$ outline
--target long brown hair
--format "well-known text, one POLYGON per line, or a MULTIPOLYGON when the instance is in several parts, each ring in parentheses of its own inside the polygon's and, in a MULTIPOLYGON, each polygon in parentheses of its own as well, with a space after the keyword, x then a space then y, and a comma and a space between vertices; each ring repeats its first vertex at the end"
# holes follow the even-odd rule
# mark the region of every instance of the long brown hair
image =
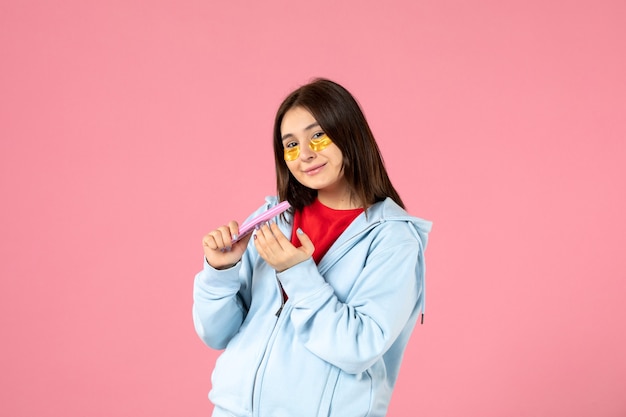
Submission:
POLYGON ((294 91, 283 101, 277 112, 274 125, 274 150, 277 179, 277 189, 280 201, 287 200, 295 210, 300 210, 314 201, 318 191, 300 184, 290 172, 285 162, 281 131, 282 120, 286 112, 295 107, 302 107, 311 113, 322 129, 339 148, 343 156, 343 172, 353 198, 361 203, 364 209, 374 203, 390 197, 399 205, 404 208, 402 200, 389 179, 380 151, 369 126, 359 105, 352 95, 342 86, 330 80, 318 78, 294 91))

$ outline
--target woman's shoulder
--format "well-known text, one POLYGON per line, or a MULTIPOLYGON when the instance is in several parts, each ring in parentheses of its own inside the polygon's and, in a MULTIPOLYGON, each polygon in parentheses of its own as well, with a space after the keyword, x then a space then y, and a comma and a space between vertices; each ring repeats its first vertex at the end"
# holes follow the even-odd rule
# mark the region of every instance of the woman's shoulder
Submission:
POLYGON ((378 238, 393 241, 405 241, 405 242, 417 240, 425 247, 428 236, 432 228, 432 222, 414 216, 410 214, 391 199, 388 198, 371 206, 368 210, 369 221, 376 225, 378 238))

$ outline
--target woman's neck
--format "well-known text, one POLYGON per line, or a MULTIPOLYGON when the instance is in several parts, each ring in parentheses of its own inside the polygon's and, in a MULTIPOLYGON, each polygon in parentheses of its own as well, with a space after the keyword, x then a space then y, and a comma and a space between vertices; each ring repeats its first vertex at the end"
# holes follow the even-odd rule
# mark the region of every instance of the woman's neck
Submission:
POLYGON ((330 190, 318 190, 317 199, 325 206, 337 210, 345 210, 358 208, 362 207, 362 206, 347 189, 345 189, 338 192, 334 192, 330 190))

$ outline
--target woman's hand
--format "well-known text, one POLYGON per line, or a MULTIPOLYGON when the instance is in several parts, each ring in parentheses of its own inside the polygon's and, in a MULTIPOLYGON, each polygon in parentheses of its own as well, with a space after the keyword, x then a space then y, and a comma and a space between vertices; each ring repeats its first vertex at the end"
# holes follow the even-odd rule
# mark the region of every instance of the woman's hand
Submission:
POLYGON ((309 237, 300 230, 298 230, 298 237, 302 245, 297 248, 288 240, 275 223, 273 223, 269 226, 266 224, 254 233, 254 244, 261 257, 279 273, 311 257, 314 251, 314 246, 309 237))
POLYGON ((210 232, 203 237, 202 244, 207 262, 215 269, 226 269, 236 264, 241 258, 246 249, 250 236, 247 236, 233 244, 232 241, 239 231, 239 227, 237 221, 232 221, 225 225, 220 227, 210 232))

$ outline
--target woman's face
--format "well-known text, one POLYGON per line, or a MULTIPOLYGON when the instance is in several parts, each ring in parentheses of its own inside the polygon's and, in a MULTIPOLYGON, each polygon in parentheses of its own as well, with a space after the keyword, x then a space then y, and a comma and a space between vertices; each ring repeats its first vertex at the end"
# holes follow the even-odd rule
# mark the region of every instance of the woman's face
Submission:
POLYGON ((347 184, 344 178, 342 166, 343 162, 343 156, 339 148, 333 142, 323 149, 315 151, 310 148, 310 141, 320 139, 325 133, 310 112, 301 107, 294 107, 286 112, 281 123, 281 136, 284 149, 290 149, 297 146, 299 150, 299 156, 293 160, 286 160, 287 167, 295 178, 306 187, 318 190, 318 196, 321 200, 323 195, 343 195, 347 190, 347 184))

